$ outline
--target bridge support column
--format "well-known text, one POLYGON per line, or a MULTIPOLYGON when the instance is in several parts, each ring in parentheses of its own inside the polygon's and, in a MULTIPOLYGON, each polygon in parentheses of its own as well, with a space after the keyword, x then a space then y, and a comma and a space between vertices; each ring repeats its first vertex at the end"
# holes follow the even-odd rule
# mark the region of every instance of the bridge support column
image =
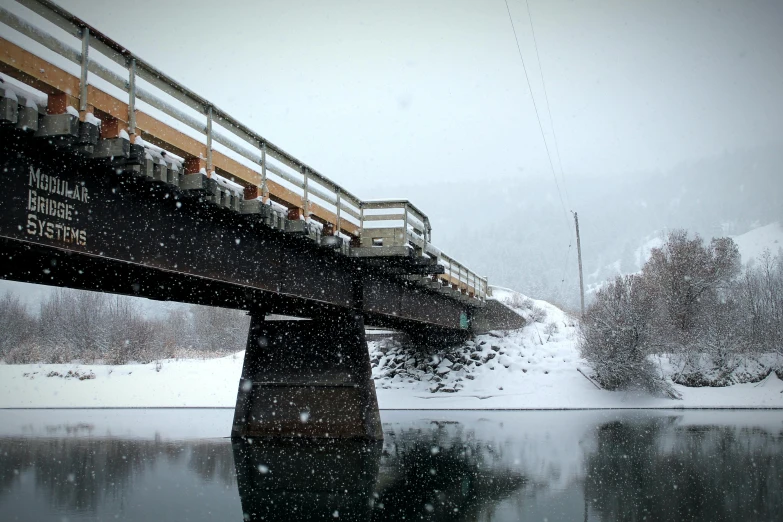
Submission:
POLYGON ((231 438, 273 437, 344 438, 382 440, 380 417, 364 332, 363 316, 352 313, 338 314, 311 320, 267 321, 263 312, 251 313, 251 324, 239 388, 231 438))

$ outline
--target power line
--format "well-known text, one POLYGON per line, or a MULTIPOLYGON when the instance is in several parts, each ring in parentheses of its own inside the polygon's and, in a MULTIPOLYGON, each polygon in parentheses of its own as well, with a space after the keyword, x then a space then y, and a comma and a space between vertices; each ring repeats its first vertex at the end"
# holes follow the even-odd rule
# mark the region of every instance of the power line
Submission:
POLYGON ((539 127, 544 143, 552 174, 566 221, 570 236, 571 232, 570 221, 568 217, 568 213, 565 206, 551 155, 545 135, 537 106, 528 75, 520 45, 513 20, 508 3, 508 0, 504 0, 506 5, 509 18, 511 24, 523 70, 535 112, 539 127))
POLYGON ((542 84, 545 97, 547 111, 549 118, 559 166, 564 189, 566 194, 566 202, 570 205, 570 199, 567 188, 567 184, 565 180, 564 172, 559 147, 548 98, 548 94, 542 68, 542 64, 539 53, 532 16, 528 0, 525 0, 529 19, 531 27, 531 31, 539 69, 542 84))

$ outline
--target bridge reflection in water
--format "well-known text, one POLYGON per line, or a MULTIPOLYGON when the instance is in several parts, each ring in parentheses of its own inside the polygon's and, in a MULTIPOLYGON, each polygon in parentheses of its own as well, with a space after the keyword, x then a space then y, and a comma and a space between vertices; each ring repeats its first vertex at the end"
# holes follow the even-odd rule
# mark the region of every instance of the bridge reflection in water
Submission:
MULTIPOLYGON (((36 420, 17 423, 30 437, 0 435, 0 512, 9 520, 111 519, 117 516, 126 520, 404 520, 456 521, 557 520, 777 520, 783 509, 783 413, 707 412, 676 414, 661 412, 424 412, 418 414, 390 412, 383 443, 360 441, 290 441, 166 440, 165 435, 150 439, 103 437, 104 428, 77 421, 84 412, 74 411, 72 424, 36 426, 36 420)), ((143 419, 142 412, 130 411, 121 414, 143 419)), ((0 412, 0 421, 14 415, 31 414, 0 412)), ((203 416, 227 417, 220 412, 203 416)))
POLYGON ((245 520, 301 520, 334 519, 355 521, 372 519, 375 485, 378 475, 382 443, 331 439, 326 441, 301 440, 288 442, 234 441, 233 448, 238 486, 245 520))
POLYGON ((522 487, 526 481, 521 475, 504 467, 488 465, 483 448, 475 441, 450 441, 453 445, 444 446, 436 434, 424 435, 419 432, 420 438, 405 438, 384 451, 382 443, 343 441, 315 442, 311 440, 291 442, 234 442, 234 451, 238 485, 244 513, 249 520, 318 520, 330 518, 355 521, 384 520, 391 521, 425 519, 434 521, 471 520, 483 506, 501 499, 522 487))

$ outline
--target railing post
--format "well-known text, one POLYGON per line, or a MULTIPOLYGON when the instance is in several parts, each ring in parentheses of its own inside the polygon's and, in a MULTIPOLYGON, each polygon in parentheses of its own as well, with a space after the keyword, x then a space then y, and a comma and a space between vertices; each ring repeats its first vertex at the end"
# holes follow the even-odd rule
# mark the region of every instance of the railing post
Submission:
POLYGON ((302 169, 303 179, 303 210, 305 221, 310 222, 309 204, 309 200, 308 181, 309 177, 307 168, 303 166, 302 169))
POLYGON ((260 147, 261 151, 261 175, 262 181, 261 185, 262 201, 263 203, 267 203, 269 198, 269 192, 267 182, 266 154, 266 143, 262 142, 260 147))
POLYGON ((339 187, 335 187, 334 190, 336 197, 336 235, 339 236, 341 228, 341 195, 339 187))
POLYGON ((404 235, 403 233, 403 238, 404 244, 407 244, 408 232, 408 205, 404 203, 403 210, 404 210, 403 215, 403 220, 404 222, 403 227, 404 235))
POLYGON ((206 157, 208 177, 209 175, 210 177, 213 170, 212 143, 212 130, 213 110, 211 105, 206 107, 207 125, 207 139, 206 149, 207 159, 206 157))
POLYGON ((360 237, 363 233, 364 229, 364 202, 360 202, 359 204, 360 216, 360 237))
POLYGON ((136 117, 135 112, 136 90, 136 59, 132 57, 128 60, 129 80, 129 90, 128 119, 128 128, 130 134, 136 134, 136 117))
POLYGON ((89 28, 85 27, 82 30, 82 44, 80 86, 80 111, 83 112, 87 110, 88 84, 88 78, 89 46, 90 35, 89 28))

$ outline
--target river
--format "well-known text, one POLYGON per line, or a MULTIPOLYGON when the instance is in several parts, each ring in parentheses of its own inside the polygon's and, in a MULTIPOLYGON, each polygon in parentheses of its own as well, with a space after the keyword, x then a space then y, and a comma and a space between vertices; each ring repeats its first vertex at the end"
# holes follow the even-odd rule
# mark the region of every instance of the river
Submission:
POLYGON ((376 444, 345 442, 320 443, 252 441, 232 444, 228 437, 233 410, 0 410, 0 512, 2 520, 141 520, 427 520, 438 521, 705 520, 783 520, 783 411, 699 411, 621 410, 583 411, 382 411, 384 442, 376 444))

